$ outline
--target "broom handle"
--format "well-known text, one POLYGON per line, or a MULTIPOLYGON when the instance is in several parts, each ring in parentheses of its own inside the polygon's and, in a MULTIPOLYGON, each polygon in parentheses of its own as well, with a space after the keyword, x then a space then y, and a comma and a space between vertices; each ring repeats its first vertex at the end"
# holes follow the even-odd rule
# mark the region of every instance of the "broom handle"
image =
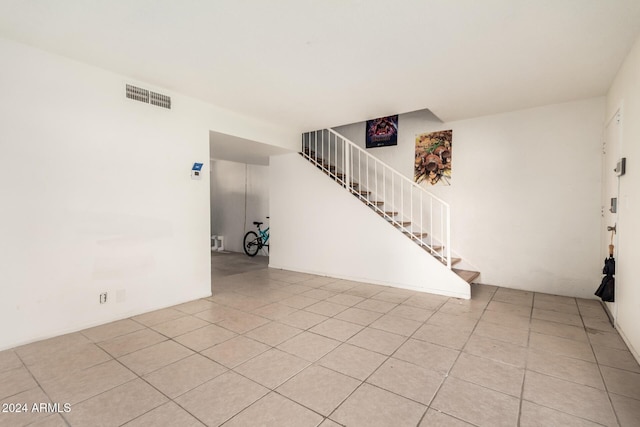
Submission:
POLYGON ((614 232, 612 229, 611 235, 611 239, 609 247, 609 256, 612 257, 613 257, 614 251, 613 238, 614 240, 614 232))

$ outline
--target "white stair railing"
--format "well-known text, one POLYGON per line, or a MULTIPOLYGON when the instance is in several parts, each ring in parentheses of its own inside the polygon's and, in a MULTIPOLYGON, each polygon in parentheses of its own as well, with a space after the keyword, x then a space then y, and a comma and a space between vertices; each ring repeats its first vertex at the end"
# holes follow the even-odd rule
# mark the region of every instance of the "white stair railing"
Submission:
POLYGON ((302 134, 302 155, 324 171, 336 181, 439 260, 451 268, 450 229, 450 205, 418 185, 385 163, 370 154, 332 129, 325 129, 302 134))

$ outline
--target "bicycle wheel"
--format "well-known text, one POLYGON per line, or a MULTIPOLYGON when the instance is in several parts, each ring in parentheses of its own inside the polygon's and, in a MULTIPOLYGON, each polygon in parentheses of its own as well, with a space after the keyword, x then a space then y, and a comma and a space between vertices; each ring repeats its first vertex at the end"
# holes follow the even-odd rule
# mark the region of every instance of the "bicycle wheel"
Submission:
POLYGON ((260 244, 261 242, 256 233, 252 231, 245 233, 243 247, 244 251, 247 255, 251 257, 255 256, 260 248, 260 244))

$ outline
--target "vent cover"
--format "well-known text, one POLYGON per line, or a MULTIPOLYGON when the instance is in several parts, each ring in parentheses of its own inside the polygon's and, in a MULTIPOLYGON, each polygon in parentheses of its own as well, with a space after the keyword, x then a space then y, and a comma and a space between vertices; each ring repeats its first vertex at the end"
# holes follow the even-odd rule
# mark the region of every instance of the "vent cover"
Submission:
POLYGON ((126 97, 135 100, 147 103, 149 103, 149 91, 138 87, 127 84, 126 87, 126 97))
POLYGON ((169 109, 171 108, 171 99, 169 96, 153 92, 150 92, 150 104, 169 109))
POLYGON ((150 91, 142 88, 127 84, 126 87, 126 96, 127 98, 165 108, 171 109, 171 99, 169 96, 150 91))

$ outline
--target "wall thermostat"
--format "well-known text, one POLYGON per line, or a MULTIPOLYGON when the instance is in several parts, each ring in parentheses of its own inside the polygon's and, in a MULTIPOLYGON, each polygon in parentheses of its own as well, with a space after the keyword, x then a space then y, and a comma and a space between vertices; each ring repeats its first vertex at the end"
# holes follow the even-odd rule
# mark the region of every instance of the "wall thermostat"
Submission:
POLYGON ((626 158, 621 158, 617 163, 614 172, 616 172, 617 176, 621 176, 625 174, 626 170, 626 158))
POLYGON ((195 180, 200 180, 201 178, 201 173, 203 165, 203 163, 194 163, 191 172, 191 178, 195 180))

